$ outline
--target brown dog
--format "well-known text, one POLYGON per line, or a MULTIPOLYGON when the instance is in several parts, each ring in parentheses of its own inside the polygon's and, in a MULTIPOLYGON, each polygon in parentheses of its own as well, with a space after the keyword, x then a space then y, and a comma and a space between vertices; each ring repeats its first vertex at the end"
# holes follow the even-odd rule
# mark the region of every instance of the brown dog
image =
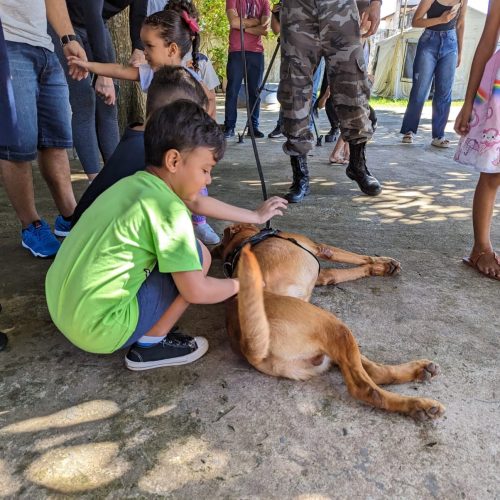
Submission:
MULTIPOLYGON (((301 380, 326 372, 332 363, 338 364, 352 396, 374 406, 409 415, 421 420, 437 418, 444 413, 444 407, 438 402, 430 399, 401 396, 381 389, 377 384, 388 384, 427 380, 436 375, 438 367, 429 360, 420 360, 394 366, 376 364, 360 354, 356 341, 348 327, 332 314, 307 302, 315 284, 325 285, 373 275, 390 275, 399 272, 399 262, 386 257, 372 257, 354 254, 328 245, 318 244, 303 236, 291 233, 280 233, 281 237, 292 238, 302 246, 281 238, 269 238, 250 249, 248 244, 241 252, 237 267, 240 289, 238 297, 227 302, 227 328, 233 347, 242 354, 253 367, 267 374, 301 380), (318 263, 314 256, 336 262, 344 262, 360 265, 351 269, 325 269, 318 272, 318 263)), ((260 230, 255 226, 245 224, 226 227, 222 244, 214 251, 226 260, 233 250, 247 238, 260 230)))

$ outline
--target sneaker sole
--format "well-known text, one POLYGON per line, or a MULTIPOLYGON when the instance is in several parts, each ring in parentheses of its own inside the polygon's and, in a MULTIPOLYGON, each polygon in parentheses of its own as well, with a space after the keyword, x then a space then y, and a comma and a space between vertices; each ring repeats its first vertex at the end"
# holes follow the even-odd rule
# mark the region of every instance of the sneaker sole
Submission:
POLYGON ((63 237, 67 237, 69 235, 70 231, 63 231, 56 229, 54 229, 54 233, 56 236, 63 237))
POLYGON ((130 361, 125 356, 125 364, 128 369, 134 371, 140 371, 169 366, 178 366, 191 363, 202 357, 208 350, 209 345, 207 340, 203 337, 194 337, 198 347, 194 352, 187 355, 179 357, 147 362, 140 362, 130 361))
POLYGON ((34 257, 45 258, 51 258, 55 256, 57 252, 53 254, 46 255, 36 252, 22 241, 21 242, 22 246, 30 251, 34 257))

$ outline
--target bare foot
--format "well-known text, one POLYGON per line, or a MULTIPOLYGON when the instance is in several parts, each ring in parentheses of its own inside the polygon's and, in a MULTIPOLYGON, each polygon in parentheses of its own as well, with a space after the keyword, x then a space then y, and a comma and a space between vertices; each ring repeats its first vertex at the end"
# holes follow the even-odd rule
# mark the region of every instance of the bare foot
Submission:
POLYGON ((333 151, 329 158, 329 162, 332 164, 346 164, 345 159, 336 154, 334 154, 333 151))
POLYGON ((475 269, 480 273, 492 279, 500 280, 500 259, 495 252, 491 250, 492 251, 485 251, 477 253, 473 251, 469 257, 462 259, 464 263, 475 269))

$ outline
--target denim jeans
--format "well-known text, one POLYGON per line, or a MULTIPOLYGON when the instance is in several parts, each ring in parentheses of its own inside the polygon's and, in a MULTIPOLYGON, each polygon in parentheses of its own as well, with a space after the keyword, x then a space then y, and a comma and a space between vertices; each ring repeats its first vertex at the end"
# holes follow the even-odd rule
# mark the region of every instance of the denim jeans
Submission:
POLYGON ((447 31, 435 31, 426 29, 419 40, 413 67, 413 84, 400 132, 404 134, 411 132, 416 133, 419 123, 424 103, 428 96, 433 78, 434 76, 434 93, 432 103, 432 138, 444 138, 444 132, 450 110, 452 89, 456 68, 458 53, 457 37, 455 29, 447 31))
MULTIPOLYGON (((129 347, 137 341, 141 337, 145 335, 155 325, 177 297, 179 293, 171 274, 172 273, 163 273, 158 270, 157 265, 142 284, 137 294, 137 299, 139 310, 139 314, 138 323, 134 332, 120 349, 129 347)), ((200 262, 203 266, 203 253, 199 241, 196 242, 200 262)))
MULTIPOLYGON (((225 121, 224 123, 226 130, 235 127, 237 118, 237 105, 238 95, 244 76, 244 70, 241 52, 229 52, 227 66, 227 81, 225 105, 225 121)), ((258 97, 258 91, 261 84, 264 70, 264 53, 244 51, 247 65, 249 103, 250 109, 252 109, 258 97)), ((258 129, 259 124, 260 104, 260 99, 256 105, 251 117, 252 124, 254 129, 258 129)))
POLYGON ((6 41, 7 52, 12 80, 12 84, 20 137, 19 144, 0 147, 0 159, 18 162, 27 162, 36 159, 38 149, 51 148, 70 148, 72 144, 70 121, 71 115, 68 97, 68 89, 62 68, 55 54, 47 49, 17 42, 6 41))
MULTIPOLYGON (((53 38, 56 53, 64 69, 69 89, 70 102, 72 111, 72 129, 74 146, 78 155, 79 159, 86 174, 94 174, 100 171, 100 155, 105 163, 111 157, 120 139, 117 115, 117 105, 108 105, 100 98, 96 94, 92 85, 92 74, 80 81, 75 80, 69 76, 66 60, 57 36, 50 28, 49 32, 53 38)), ((89 60, 93 60, 88 34, 85 28, 76 25, 75 30, 86 53, 89 60)), ((106 29, 109 62, 115 61, 114 51, 109 33, 106 29)))
POLYGON ((6 146, 13 145, 18 145, 20 140, 19 133, 17 126, 17 116, 8 58, 7 53, 7 46, 4 37, 1 19, 0 20, 0 145, 6 146))

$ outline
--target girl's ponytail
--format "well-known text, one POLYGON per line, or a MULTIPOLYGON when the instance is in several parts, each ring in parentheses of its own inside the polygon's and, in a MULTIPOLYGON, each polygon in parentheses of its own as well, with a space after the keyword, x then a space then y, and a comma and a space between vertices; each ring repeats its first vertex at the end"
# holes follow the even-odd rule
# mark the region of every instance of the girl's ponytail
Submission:
POLYGON ((193 69, 198 72, 198 57, 200 46, 200 35, 199 33, 200 29, 198 24, 199 18, 199 14, 194 3, 190 0, 170 0, 163 10, 173 10, 179 13, 190 31, 192 42, 192 55, 193 69))

